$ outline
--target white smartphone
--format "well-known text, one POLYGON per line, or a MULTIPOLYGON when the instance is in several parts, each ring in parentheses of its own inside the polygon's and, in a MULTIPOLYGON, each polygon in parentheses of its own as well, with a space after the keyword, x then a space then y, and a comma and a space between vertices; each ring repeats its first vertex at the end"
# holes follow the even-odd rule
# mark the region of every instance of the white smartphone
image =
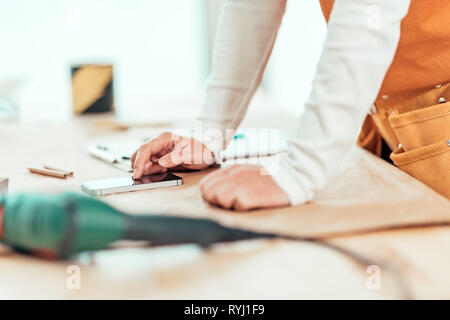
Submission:
POLYGON ((84 191, 92 195, 98 196, 117 193, 159 188, 173 186, 178 186, 183 184, 183 179, 169 172, 164 173, 144 176, 139 179, 133 179, 132 176, 119 178, 93 181, 82 183, 81 188, 84 191))

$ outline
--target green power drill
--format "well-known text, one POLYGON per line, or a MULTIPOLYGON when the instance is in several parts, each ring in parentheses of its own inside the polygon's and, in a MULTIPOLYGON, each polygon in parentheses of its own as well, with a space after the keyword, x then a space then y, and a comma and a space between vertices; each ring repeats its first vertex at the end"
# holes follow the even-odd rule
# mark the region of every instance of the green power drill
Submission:
POLYGON ((104 249, 117 240, 141 240, 160 245, 188 243, 197 244, 206 247, 215 243, 260 238, 275 238, 273 234, 258 233, 244 230, 225 227, 211 220, 157 215, 131 215, 119 211, 104 202, 93 198, 72 193, 63 193, 59 195, 51 195, 24 193, 3 196, 0 200, 0 239, 3 243, 20 251, 28 252, 55 258, 66 258, 72 254, 84 251, 104 249))

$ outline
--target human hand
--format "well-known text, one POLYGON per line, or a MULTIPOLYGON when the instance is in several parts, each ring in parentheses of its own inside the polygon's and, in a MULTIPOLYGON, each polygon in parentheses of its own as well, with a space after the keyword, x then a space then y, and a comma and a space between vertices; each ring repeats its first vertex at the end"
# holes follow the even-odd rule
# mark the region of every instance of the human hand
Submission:
POLYGON ((130 159, 131 165, 134 170, 133 178, 138 179, 143 175, 155 174, 156 173, 166 172, 168 168, 181 167, 192 170, 199 170, 207 168, 214 163, 214 156, 212 151, 207 148, 204 144, 194 138, 181 136, 168 132, 164 132, 157 137, 142 145, 133 154, 130 159))
POLYGON ((233 166, 213 172, 204 177, 200 182, 200 187, 203 199, 208 203, 228 209, 233 209, 241 211, 259 208, 267 208, 285 206, 290 205, 290 201, 287 195, 261 166, 253 165, 233 165, 233 166))

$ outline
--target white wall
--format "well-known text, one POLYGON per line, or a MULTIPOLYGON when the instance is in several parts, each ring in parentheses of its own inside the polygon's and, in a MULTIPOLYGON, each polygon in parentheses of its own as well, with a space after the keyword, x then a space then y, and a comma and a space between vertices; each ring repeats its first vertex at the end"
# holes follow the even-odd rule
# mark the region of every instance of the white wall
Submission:
POLYGON ((321 52, 323 43, 326 35, 326 23, 321 11, 320 6, 318 1, 306 0, 289 0, 287 7, 271 59, 266 70, 263 86, 273 99, 278 102, 288 111, 296 115, 300 115, 303 110, 303 105, 309 95, 313 78, 321 52))
MULTIPOLYGON (((59 121, 70 116, 71 104, 69 67, 72 62, 112 61, 116 67, 116 100, 119 112, 122 116, 155 118, 170 117, 175 111, 168 109, 158 110, 159 101, 175 97, 182 103, 184 96, 199 95, 202 90, 209 63, 208 51, 218 12, 223 0, 18 0, 12 1, 0 0, 0 82, 10 79, 21 79, 22 85, 15 96, 20 105, 23 120, 31 119, 59 121), (207 27, 206 20, 211 25, 211 31, 207 27)), ((263 88, 277 105, 282 105, 289 113, 300 114, 308 95, 326 31, 325 23, 317 0, 289 0, 287 10, 274 51, 264 78, 263 88)), ((201 103, 194 99, 190 105, 201 103)))
POLYGON ((16 0, 12 1, 0 0, 0 81, 13 78, 20 78, 25 83, 20 92, 19 99, 23 118, 34 117, 60 119, 70 115, 70 80, 69 67, 72 62, 110 61, 116 65, 117 95, 117 104, 122 111, 129 112, 134 108, 152 108, 148 105, 148 97, 189 95, 202 89, 204 74, 200 51, 205 49, 202 45, 201 25, 204 19, 199 9, 202 4, 200 0, 51 0, 16 0))

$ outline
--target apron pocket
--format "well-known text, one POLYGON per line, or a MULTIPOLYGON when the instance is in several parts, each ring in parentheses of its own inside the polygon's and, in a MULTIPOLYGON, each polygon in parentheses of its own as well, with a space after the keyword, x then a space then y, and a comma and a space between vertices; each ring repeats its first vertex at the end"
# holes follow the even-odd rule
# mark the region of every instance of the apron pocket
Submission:
POLYGON ((447 138, 435 143, 424 146, 410 151, 406 151, 401 147, 391 153, 391 158, 396 166, 413 177, 450 199, 450 134, 447 138))
POLYGON ((389 121, 401 145, 406 152, 432 144, 441 140, 450 138, 450 102, 448 102, 405 113, 392 115, 389 117, 389 121))

